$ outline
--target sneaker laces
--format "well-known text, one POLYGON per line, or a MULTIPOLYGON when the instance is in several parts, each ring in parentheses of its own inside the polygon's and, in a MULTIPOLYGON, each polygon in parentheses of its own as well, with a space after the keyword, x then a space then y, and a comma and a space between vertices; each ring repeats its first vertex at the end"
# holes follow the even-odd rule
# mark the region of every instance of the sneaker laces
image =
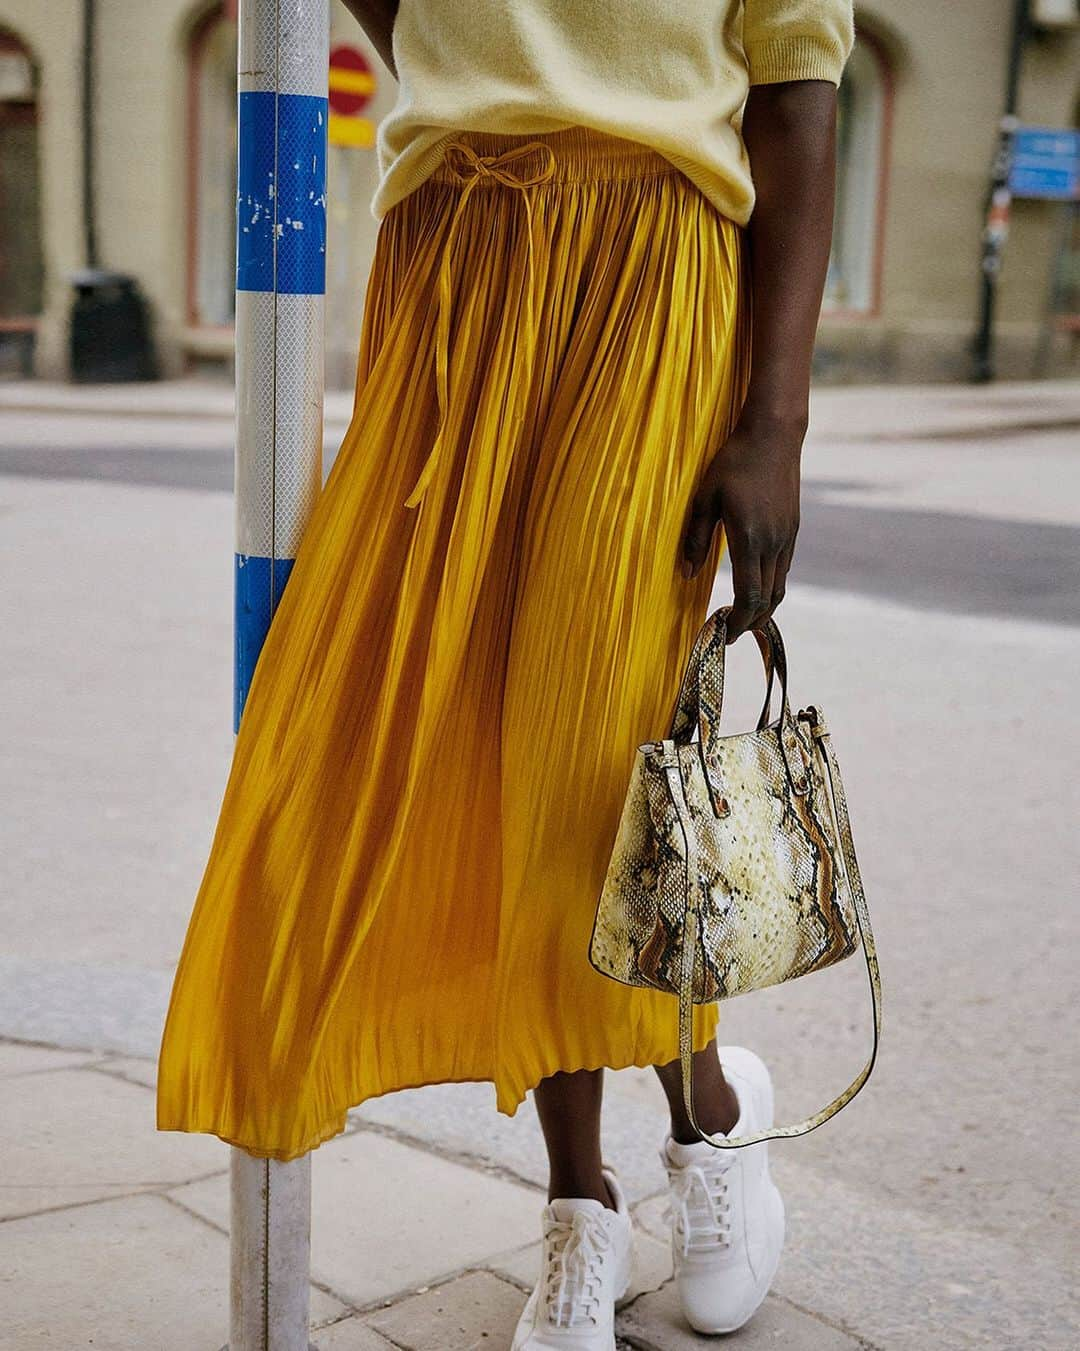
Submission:
POLYGON ((611 1235, 601 1218, 592 1212, 577 1210, 570 1221, 549 1219, 545 1233, 548 1242, 546 1247, 543 1297, 547 1308, 549 1322, 558 1327, 598 1326, 602 1277, 599 1269, 603 1256, 612 1246, 611 1235))
POLYGON ((691 1251, 710 1250, 729 1247, 731 1240, 731 1206, 728 1194, 728 1168, 713 1167, 707 1171, 701 1165, 690 1164, 684 1167, 671 1170, 671 1209, 683 1256, 689 1256, 691 1251))

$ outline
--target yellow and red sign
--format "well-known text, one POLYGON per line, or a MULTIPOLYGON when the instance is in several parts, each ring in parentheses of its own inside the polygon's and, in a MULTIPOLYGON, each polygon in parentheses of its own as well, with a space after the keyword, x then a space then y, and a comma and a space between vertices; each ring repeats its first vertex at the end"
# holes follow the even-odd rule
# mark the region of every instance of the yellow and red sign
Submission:
POLYGON ((368 60, 361 50, 354 46, 340 45, 331 49, 329 65, 329 115, 328 138, 331 145, 369 148, 375 144, 375 123, 370 119, 362 115, 376 92, 376 78, 368 60))

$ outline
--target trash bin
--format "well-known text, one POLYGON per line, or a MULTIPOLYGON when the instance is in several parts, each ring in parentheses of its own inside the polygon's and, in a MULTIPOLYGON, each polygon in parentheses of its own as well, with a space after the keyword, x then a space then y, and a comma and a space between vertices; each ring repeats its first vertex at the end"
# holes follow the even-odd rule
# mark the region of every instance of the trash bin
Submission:
POLYGON ((158 370, 150 327, 148 308, 134 277, 101 269, 85 269, 71 275, 76 294, 72 310, 70 336, 71 379, 83 383, 137 381, 158 379, 158 370))

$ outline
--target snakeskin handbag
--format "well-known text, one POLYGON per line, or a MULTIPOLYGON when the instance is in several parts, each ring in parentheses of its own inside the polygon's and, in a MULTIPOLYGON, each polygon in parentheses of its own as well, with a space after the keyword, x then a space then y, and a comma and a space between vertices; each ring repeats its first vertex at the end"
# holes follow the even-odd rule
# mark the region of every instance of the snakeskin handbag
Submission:
POLYGON ((739 1148, 769 1139, 803 1135, 829 1119, 853 1098, 870 1076, 877 1054, 881 1023, 881 985, 872 928, 854 850, 845 795, 828 728, 819 710, 811 705, 793 716, 788 700, 786 655, 780 632, 772 618, 754 632, 767 675, 765 701, 755 730, 720 736, 728 606, 711 614, 699 631, 686 667, 667 738, 639 745, 590 940, 589 961, 596 970, 625 984, 653 988, 677 995, 680 1057, 686 1113, 698 1136, 719 1148, 739 1148), (870 981, 875 1035, 869 1060, 849 1087, 819 1112, 797 1124, 735 1138, 703 1132, 695 1119, 692 1090, 692 1006, 767 987, 826 967, 852 954, 861 943, 870 981), (780 678, 780 717, 769 721, 775 675, 780 678))

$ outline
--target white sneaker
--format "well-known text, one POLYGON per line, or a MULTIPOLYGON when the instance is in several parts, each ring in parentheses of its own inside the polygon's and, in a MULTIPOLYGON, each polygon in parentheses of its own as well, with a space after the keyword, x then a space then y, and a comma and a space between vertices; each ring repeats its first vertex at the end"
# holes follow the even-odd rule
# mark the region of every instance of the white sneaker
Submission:
POLYGON ((616 1205, 615 1210, 592 1198, 554 1198, 542 1213, 543 1243, 540 1277, 519 1320, 511 1351, 615 1351, 614 1308, 630 1286, 633 1261, 631 1219, 626 1200, 613 1169, 605 1166, 602 1171, 616 1205))
MULTIPOLYGON (((784 1240, 785 1218, 783 1201, 769 1173, 766 1142, 731 1151, 719 1149, 702 1140, 682 1145, 667 1135, 659 1153, 669 1177, 673 1255, 676 1281, 685 1315, 697 1333, 729 1333, 741 1327, 760 1306, 774 1278, 784 1240)), ((773 1126, 773 1093, 769 1072, 759 1057, 745 1047, 718 1047, 725 1077, 739 1098, 740 1117, 729 1134, 733 1137, 773 1126)))

